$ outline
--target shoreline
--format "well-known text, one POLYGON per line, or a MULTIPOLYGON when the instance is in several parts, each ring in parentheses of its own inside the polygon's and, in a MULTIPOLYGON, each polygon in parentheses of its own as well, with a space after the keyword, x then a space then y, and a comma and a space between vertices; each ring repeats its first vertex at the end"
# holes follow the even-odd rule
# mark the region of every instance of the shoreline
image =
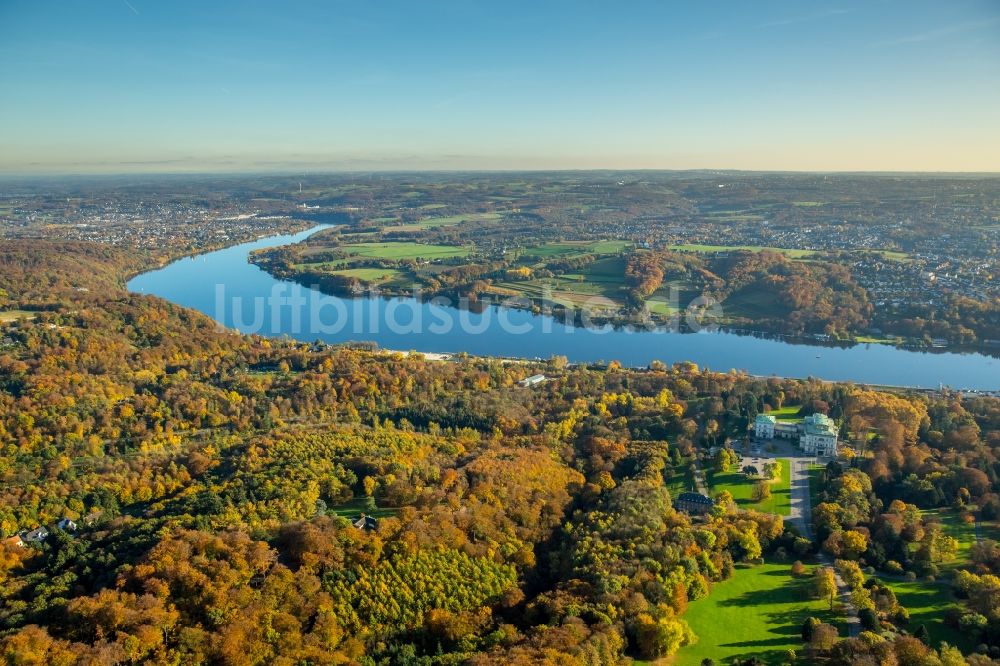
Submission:
MULTIPOLYGON (((768 372, 770 364, 762 363, 762 358, 757 355, 751 342, 743 358, 733 359, 731 348, 719 351, 728 358, 718 357, 711 343, 707 349, 702 343, 693 343, 698 349, 677 350, 672 361, 670 351, 664 346, 663 351, 669 364, 689 360, 703 367, 717 367, 732 368, 750 375, 762 377, 783 377, 801 379, 820 377, 829 382, 876 386, 896 386, 902 389, 925 390, 936 390, 941 382, 937 374, 930 374, 925 378, 915 378, 912 384, 902 377, 903 381, 893 382, 891 376, 885 380, 872 376, 872 372, 853 373, 862 376, 868 375, 868 381, 859 380, 839 370, 842 366, 828 359, 814 363, 811 356, 826 356, 824 349, 839 353, 855 349, 857 354, 864 354, 870 343, 824 343, 806 339, 792 339, 781 334, 757 333, 744 329, 720 329, 714 333, 737 338, 753 339, 798 349, 796 355, 802 357, 797 367, 789 367, 788 362, 774 363, 775 373, 768 372)), ((555 347, 548 343, 533 347, 527 339, 520 345, 513 345, 505 338, 496 338, 496 349, 485 349, 483 344, 470 345, 463 353, 477 357, 516 360, 523 362, 541 361, 552 356, 566 355, 574 359, 573 364, 599 363, 617 359, 625 366, 633 368, 644 368, 654 359, 664 359, 654 346, 643 340, 641 349, 634 346, 623 337, 628 332, 608 329, 608 335, 617 336, 618 347, 613 346, 610 337, 604 346, 595 346, 591 340, 583 347, 555 347)), ((334 334, 339 337, 323 337, 307 333, 302 337, 298 337, 298 342, 306 343, 319 338, 324 344, 335 345, 350 343, 384 345, 391 349, 410 346, 409 340, 401 342, 405 338, 382 335, 385 331, 377 329, 373 331, 362 330, 353 332, 339 330, 334 334)), ((883 350, 926 356, 936 356, 949 353, 963 355, 952 350, 942 349, 906 349, 890 345, 878 345, 883 350)), ((213 316, 210 302, 203 307, 192 304, 192 300, 181 295, 160 296, 178 305, 213 316)), ((462 349, 463 340, 441 338, 442 345, 435 343, 425 345, 429 348, 426 353, 441 354, 440 348, 462 349)), ((986 381, 974 381, 971 388, 961 389, 965 391, 986 392, 996 391, 998 387, 987 376, 986 381)), ((275 282, 281 281, 244 257, 239 258, 240 265, 259 271, 275 282)), ((156 295, 163 293, 154 286, 145 286, 132 292, 156 295)), ((942 371, 940 377, 951 380, 950 385, 957 385, 956 379, 962 379, 960 374, 942 371)), ((245 331, 268 337, 280 337, 284 334, 279 331, 245 331)), ((982 359, 981 363, 991 363, 995 357, 972 352, 982 359)), ((364 311, 375 316, 380 306, 374 305, 364 311)), ((235 332, 244 333, 227 320, 226 327, 235 332)), ((147 271, 143 275, 168 270, 168 266, 147 271)), ((230 247, 260 243, 261 239, 236 244, 230 247)), ((647 328, 630 331, 637 333, 650 333, 656 330, 647 328)), ((318 232, 331 225, 321 224, 312 226, 318 232)), ((570 330, 586 332, 586 328, 574 327, 570 330)), ((263 239, 272 238, 291 234, 274 234, 263 239)), ((412 340, 419 340, 419 332, 414 332, 412 340)), ((503 308, 501 304, 491 304, 492 308, 503 308)), ((687 338, 691 337, 678 331, 674 333, 687 338)), ((309 231, 308 226, 305 232, 299 231, 294 235, 300 235, 309 231)), ((918 362, 917 356, 906 363, 918 362)), ((662 331, 662 335, 671 335, 671 331, 662 331)), ((520 308, 535 316, 528 308, 520 308)), ((222 250, 210 250, 203 255, 222 250)), ((349 300, 360 301, 365 299, 353 298, 349 300)), ((858 369, 865 367, 863 360, 858 369)), ((389 300, 395 297, 384 297, 389 300)))

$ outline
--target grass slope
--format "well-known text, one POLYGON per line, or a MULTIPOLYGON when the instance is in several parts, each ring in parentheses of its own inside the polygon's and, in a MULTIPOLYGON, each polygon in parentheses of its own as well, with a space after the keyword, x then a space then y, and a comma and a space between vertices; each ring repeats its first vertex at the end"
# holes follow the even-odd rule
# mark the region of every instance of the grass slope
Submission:
POLYGON ((956 602, 951 593, 950 586, 944 583, 929 583, 925 581, 904 582, 900 581, 883 581, 894 591, 898 600, 910 613, 909 630, 914 631, 921 625, 926 625, 930 636, 931 644, 937 648, 942 641, 958 647, 964 652, 970 652, 975 646, 971 640, 960 632, 945 625, 942 619, 944 609, 949 605, 956 602))
POLYGON ((807 617, 813 616, 837 626, 843 636, 847 634, 840 615, 829 612, 827 601, 808 598, 808 577, 797 579, 790 575, 790 563, 767 563, 754 567, 739 566, 732 579, 715 585, 708 597, 692 602, 684 616, 699 639, 696 644, 681 649, 674 662, 680 666, 697 666, 704 658, 712 658, 719 664, 738 656, 746 657, 756 656, 769 664, 783 664, 788 649, 802 651, 801 626, 807 617))

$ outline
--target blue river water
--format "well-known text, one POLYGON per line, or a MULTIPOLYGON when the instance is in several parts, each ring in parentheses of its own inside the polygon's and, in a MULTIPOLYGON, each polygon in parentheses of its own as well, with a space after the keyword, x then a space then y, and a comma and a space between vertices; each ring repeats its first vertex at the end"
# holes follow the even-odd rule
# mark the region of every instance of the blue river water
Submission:
POLYGON ((1000 360, 981 354, 919 352, 874 344, 862 344, 847 348, 791 342, 723 332, 681 333, 667 330, 641 331, 603 327, 575 327, 527 310, 490 306, 476 312, 411 298, 360 297, 340 298, 275 278, 248 261, 248 254, 254 250, 297 242, 325 227, 319 226, 299 233, 275 236, 184 259, 135 277, 127 286, 133 292, 155 295, 207 314, 224 325, 245 332, 323 342, 373 341, 388 349, 536 358, 564 355, 572 362, 617 361, 629 366, 643 366, 656 359, 668 364, 686 360, 717 371, 743 370, 756 375, 805 377, 862 383, 934 388, 940 385, 973 390, 1000 390, 1000 360))

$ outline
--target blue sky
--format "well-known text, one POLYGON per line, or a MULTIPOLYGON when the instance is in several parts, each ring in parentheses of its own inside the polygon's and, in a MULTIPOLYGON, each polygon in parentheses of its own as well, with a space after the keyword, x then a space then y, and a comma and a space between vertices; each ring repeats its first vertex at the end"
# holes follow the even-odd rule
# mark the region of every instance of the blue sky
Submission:
POLYGON ((0 172, 379 169, 688 168, 1000 171, 1000 2, 993 0, 844 2, 832 4, 792 2, 532 2, 300 1, 266 2, 114 0, 0 0, 0 172))

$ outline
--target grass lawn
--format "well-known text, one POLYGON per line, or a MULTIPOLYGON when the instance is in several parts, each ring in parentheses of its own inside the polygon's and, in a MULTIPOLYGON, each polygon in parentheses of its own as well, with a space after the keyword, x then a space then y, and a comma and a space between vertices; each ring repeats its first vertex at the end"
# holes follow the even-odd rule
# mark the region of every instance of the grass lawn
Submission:
POLYGON ((568 274, 562 277, 577 279, 577 276, 584 281, 614 284, 621 287, 624 283, 624 276, 626 268, 626 261, 623 257, 611 256, 595 260, 585 267, 581 273, 572 275, 568 274))
MULTIPOLYGON (((500 213, 490 212, 485 213, 472 213, 449 216, 427 218, 416 222, 405 224, 397 225, 387 228, 386 231, 416 231, 438 227, 453 226, 465 222, 495 220, 501 217, 500 213)), ((423 206, 420 208, 425 208, 428 206, 423 206)), ((436 206, 432 204, 429 206, 436 206)))
POLYGON ((665 315, 671 315, 680 312, 680 308, 670 303, 667 296, 654 296, 645 299, 645 305, 652 314, 665 315))
POLYGON ((684 460, 681 465, 675 468, 673 473, 669 478, 665 479, 665 485, 669 492, 672 500, 677 498, 681 493, 686 492, 695 491, 693 476, 690 471, 688 461, 684 460))
POLYGON ((398 509, 378 507, 375 511, 369 513, 366 509, 366 498, 356 498, 345 504, 333 507, 329 507, 328 512, 332 514, 354 520, 358 518, 362 512, 377 518, 392 516, 398 513, 398 509))
POLYGON ((394 279, 403 275, 403 272, 392 268, 352 268, 347 269, 332 271, 337 274, 356 277, 361 280, 369 282, 379 282, 394 279))
POLYGON ((904 582, 882 580, 895 592, 898 601, 910 612, 909 631, 915 631, 921 625, 926 625, 931 639, 931 644, 936 648, 942 640, 958 647, 965 653, 976 647, 968 637, 944 624, 942 620, 944 608, 956 601, 951 593, 950 586, 944 583, 929 583, 925 581, 904 582))
MULTIPOLYGON (((977 527, 975 523, 966 523, 961 521, 957 512, 949 509, 926 509, 920 511, 925 522, 936 522, 940 523, 943 533, 957 539, 959 543, 958 555, 953 562, 945 563, 942 568, 951 569, 969 564, 970 551, 972 546, 976 541, 976 535, 977 527)), ((1000 529, 995 522, 987 521, 980 521, 978 527, 981 538, 1000 542, 1000 529)))
POLYGON ((528 257, 545 258, 568 255, 602 254, 616 254, 632 244, 626 241, 606 240, 608 241, 572 241, 549 243, 527 248, 522 251, 522 255, 528 257))
POLYGON ((762 502, 753 502, 752 493, 756 480, 747 477, 737 470, 725 473, 716 473, 706 472, 707 480, 712 494, 727 490, 731 493, 740 508, 749 509, 781 515, 789 515, 791 506, 790 483, 790 459, 779 459, 782 467, 780 479, 771 485, 772 497, 762 502))
POLYGON ((5 311, 0 311, 0 323, 6 323, 16 321, 23 318, 30 320, 36 318, 36 313, 22 310, 9 310, 5 311))
POLYGON ((817 464, 811 464, 808 469, 810 501, 810 508, 815 508, 819 503, 819 494, 821 490, 821 475, 825 469, 825 466, 817 464))
POLYGON ((425 260, 458 257, 463 257, 469 254, 471 248, 446 245, 423 244, 412 242, 368 242, 345 246, 341 249, 346 254, 364 257, 398 260, 416 259, 420 258, 425 260))
POLYGON ((683 616, 699 639, 696 644, 682 648, 676 656, 675 663, 681 666, 697 666, 704 658, 711 658, 720 664, 738 656, 756 656, 769 664, 783 664, 788 649, 802 652, 801 627, 807 617, 812 616, 837 626, 842 636, 846 634, 846 627, 836 610, 831 614, 827 600, 812 599, 807 595, 809 577, 798 579, 790 575, 790 563, 767 563, 754 567, 738 566, 734 578, 716 585, 707 597, 690 603, 687 613, 683 616))
POLYGON ((779 409, 768 412, 766 413, 775 417, 777 420, 785 422, 800 422, 804 419, 798 416, 798 413, 801 408, 801 405, 786 405, 779 409))
POLYGON ((738 246, 705 245, 701 244, 680 244, 668 246, 670 250, 687 251, 701 253, 716 253, 743 250, 757 252, 768 250, 781 253, 791 258, 800 258, 812 256, 817 252, 810 250, 783 248, 763 246, 742 245, 738 246))
POLYGON ((877 254, 881 255, 883 259, 901 262, 909 261, 910 257, 907 253, 898 251, 874 249, 865 250, 866 253, 873 254, 877 254))
POLYGON ((869 336, 855 336, 854 341, 858 343, 869 344, 884 344, 893 345, 898 343, 900 339, 894 338, 879 337, 869 336))

